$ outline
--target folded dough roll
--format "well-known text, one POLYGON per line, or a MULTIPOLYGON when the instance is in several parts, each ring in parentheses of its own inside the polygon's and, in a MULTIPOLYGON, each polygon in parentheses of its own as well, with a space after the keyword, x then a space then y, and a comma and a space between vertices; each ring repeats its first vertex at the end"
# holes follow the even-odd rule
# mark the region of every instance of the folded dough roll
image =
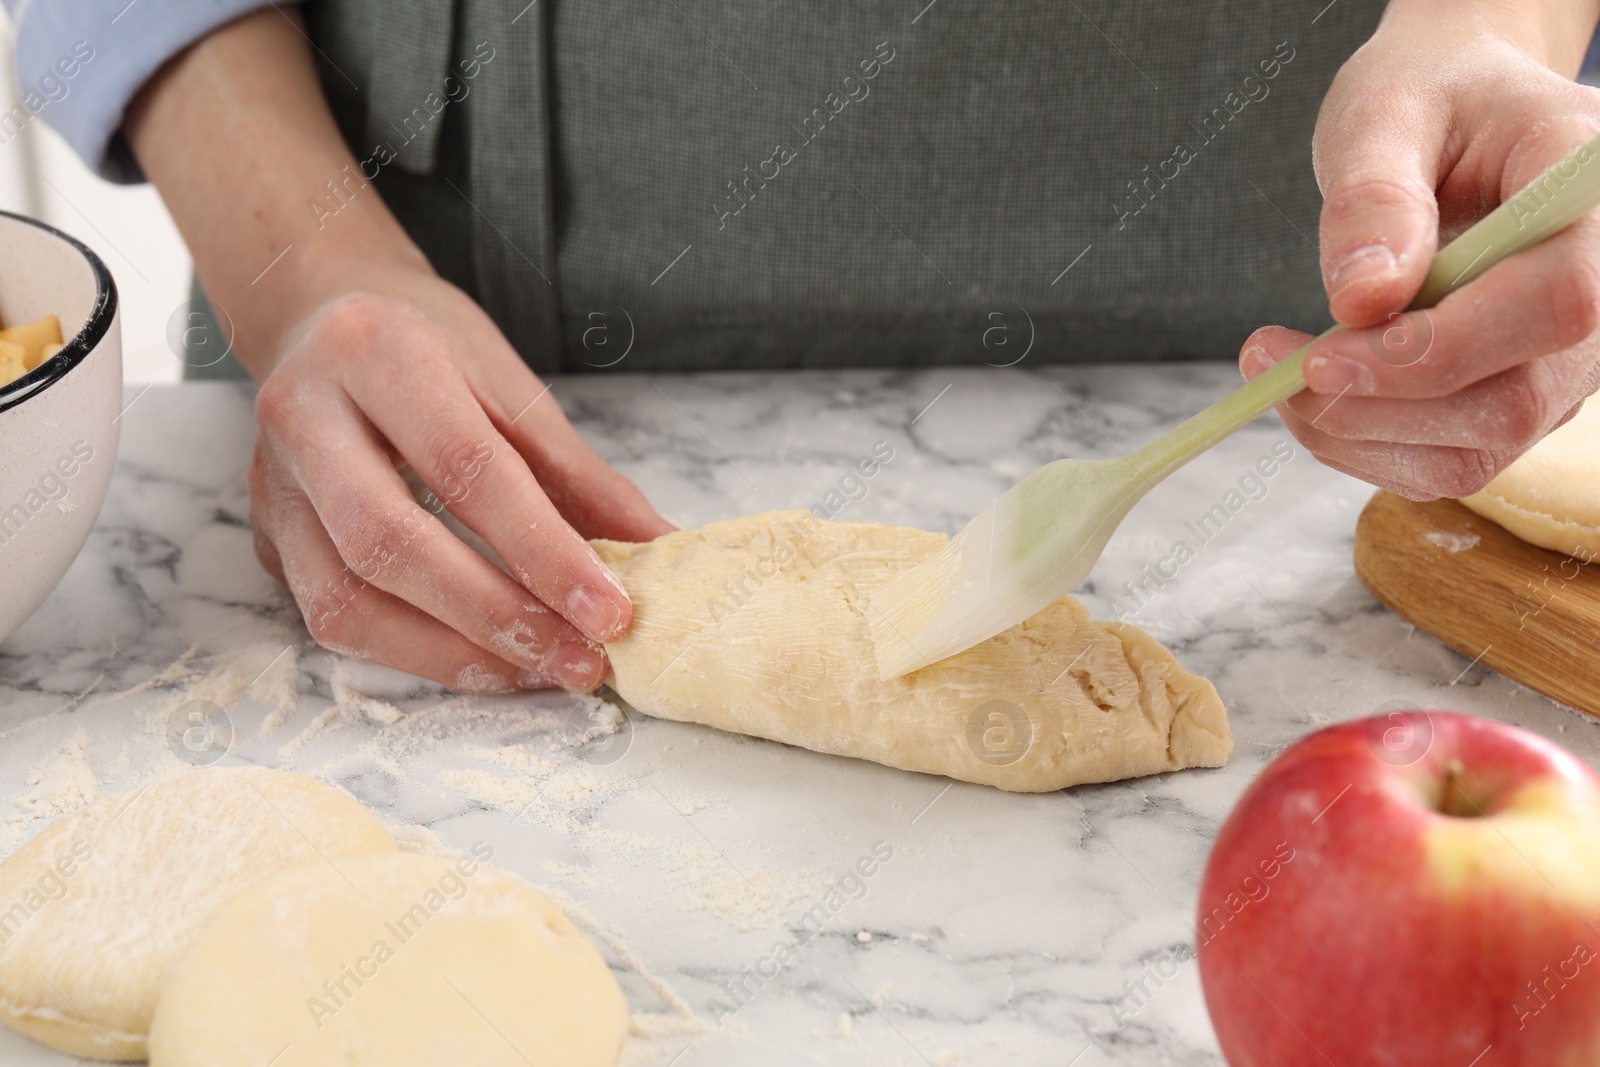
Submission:
POLYGON ((1081 603, 1067 596, 1018 626, 949 659, 891 681, 880 681, 864 615, 871 592, 942 547, 944 535, 878 524, 821 522, 806 511, 773 512, 665 535, 650 543, 591 542, 634 599, 634 624, 628 636, 607 645, 613 688, 639 712, 1015 791, 1032 792, 1225 763, 1232 748, 1225 710, 1211 682, 1185 671, 1151 638, 1129 625, 1091 621, 1081 603))

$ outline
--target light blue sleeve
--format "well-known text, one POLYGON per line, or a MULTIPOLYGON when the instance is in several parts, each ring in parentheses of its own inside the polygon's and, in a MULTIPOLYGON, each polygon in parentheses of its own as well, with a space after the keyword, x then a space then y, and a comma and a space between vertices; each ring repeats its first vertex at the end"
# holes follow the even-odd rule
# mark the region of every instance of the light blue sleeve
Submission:
POLYGON ((15 65, 22 103, 0 116, 0 146, 15 136, 18 128, 39 116, 49 122, 93 169, 110 180, 129 184, 144 179, 120 131, 125 107, 150 76, 169 58, 221 25, 272 2, 268 0, 4 0, 12 15, 16 52, 15 65))

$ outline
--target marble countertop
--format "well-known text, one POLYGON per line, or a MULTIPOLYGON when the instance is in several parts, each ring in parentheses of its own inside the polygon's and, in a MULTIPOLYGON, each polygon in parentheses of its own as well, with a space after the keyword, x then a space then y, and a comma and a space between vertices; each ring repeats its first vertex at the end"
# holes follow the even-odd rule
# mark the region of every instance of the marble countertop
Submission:
MULTIPOLYGON (((685 1066, 1221 1064, 1192 963, 1178 964, 1210 838, 1248 781, 1279 750, 1316 727, 1400 702, 1478 712, 1528 727, 1598 761, 1596 725, 1449 651, 1377 605, 1351 573, 1352 530, 1370 487, 1317 465, 1268 415, 1177 474, 1130 514, 1080 595, 1097 617, 1127 616, 1216 683, 1230 714, 1236 751, 1230 766, 1041 795, 1015 795, 679 724, 630 718, 615 736, 593 729, 605 707, 558 693, 463 699, 389 670, 344 660, 310 644, 289 597, 259 567, 252 552, 245 481, 253 434, 248 387, 200 384, 129 391, 118 470, 94 535, 54 596, 0 648, 0 852, 8 853, 63 809, 183 769, 170 727, 203 701, 224 708, 236 740, 224 760, 287 767, 348 788, 419 848, 491 845, 496 863, 558 892, 601 942, 637 1016, 626 1063, 685 1066), (1270 478, 1250 478, 1259 456, 1289 455, 1270 478), (1215 504, 1232 502, 1226 524, 1195 525, 1215 504), (842 877, 870 855, 871 878, 842 877)), ((1147 439, 1236 384, 1232 367, 1190 366, 558 378, 552 388, 582 432, 680 525, 826 501, 833 488, 841 519, 880 520, 949 532, 1036 465, 1067 455, 1103 457, 1147 439), (863 489, 842 478, 882 440, 895 455, 863 489)), ((70 1063, 4 1031, 0 1062, 70 1063)))

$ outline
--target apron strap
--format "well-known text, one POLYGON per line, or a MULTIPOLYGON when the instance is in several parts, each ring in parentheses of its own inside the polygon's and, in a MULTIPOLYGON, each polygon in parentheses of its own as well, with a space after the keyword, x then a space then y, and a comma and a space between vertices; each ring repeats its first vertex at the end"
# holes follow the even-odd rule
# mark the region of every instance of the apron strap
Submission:
POLYGON ((473 209, 476 298, 535 372, 550 373, 561 370, 562 340, 553 225, 550 116, 548 3, 526 0, 459 0, 464 8, 458 62, 476 60, 484 65, 462 105, 468 124, 469 188, 460 190, 473 209))
POLYGON ((372 45, 366 131, 369 143, 385 143, 397 149, 393 165, 413 174, 426 175, 433 171, 445 111, 450 105, 446 80, 450 75, 453 3, 375 3, 364 14, 371 18, 372 45))

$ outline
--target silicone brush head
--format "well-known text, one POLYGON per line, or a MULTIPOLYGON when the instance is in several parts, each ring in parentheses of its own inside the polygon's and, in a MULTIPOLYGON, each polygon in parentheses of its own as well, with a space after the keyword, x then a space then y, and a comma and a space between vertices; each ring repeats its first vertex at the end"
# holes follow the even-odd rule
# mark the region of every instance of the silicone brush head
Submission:
POLYGON ((1103 461, 1061 460, 1045 466, 1003 494, 933 556, 872 594, 867 615, 881 679, 898 677, 966 649, 1024 620, 1073 590, 1089 572, 1124 515, 1153 484, 1129 457, 1103 461))

